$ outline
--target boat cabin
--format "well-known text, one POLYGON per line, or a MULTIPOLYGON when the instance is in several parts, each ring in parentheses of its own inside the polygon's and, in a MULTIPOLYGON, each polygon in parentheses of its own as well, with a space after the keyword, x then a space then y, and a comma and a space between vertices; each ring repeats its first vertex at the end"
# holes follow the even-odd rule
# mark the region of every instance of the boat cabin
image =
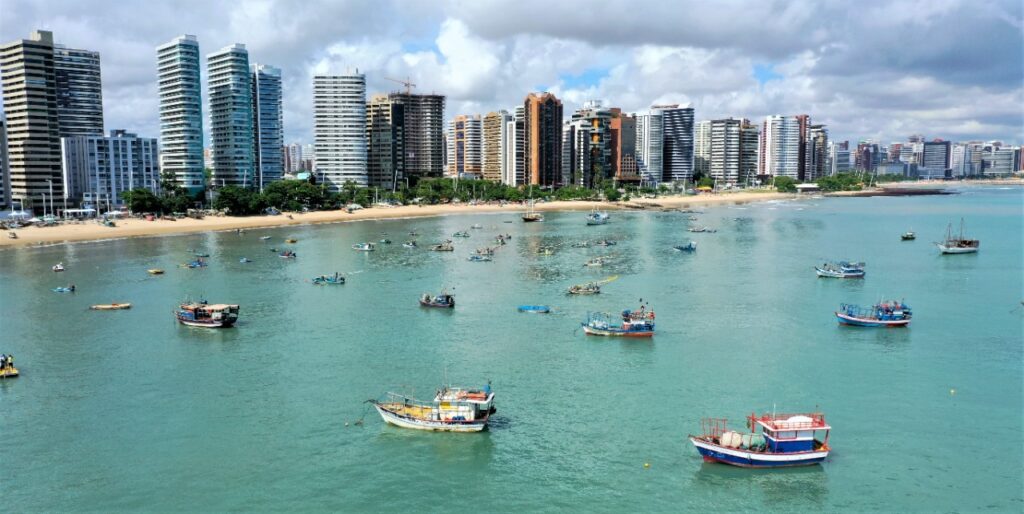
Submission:
POLYGON ((789 453, 814 451, 822 447, 826 446, 831 428, 824 420, 824 415, 820 413, 810 414, 778 414, 772 415, 766 414, 759 417, 752 415, 748 417, 748 424, 753 431, 759 428, 764 438, 766 451, 773 453, 789 453), (820 441, 816 439, 816 435, 823 432, 823 437, 820 441))

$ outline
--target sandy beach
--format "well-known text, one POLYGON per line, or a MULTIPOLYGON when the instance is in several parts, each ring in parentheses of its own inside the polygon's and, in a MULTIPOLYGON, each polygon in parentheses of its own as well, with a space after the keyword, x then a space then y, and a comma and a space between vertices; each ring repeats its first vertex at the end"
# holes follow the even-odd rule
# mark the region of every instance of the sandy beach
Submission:
MULTIPOLYGON (((344 210, 322 211, 303 213, 288 213, 276 216, 252 216, 246 217, 212 216, 201 219, 158 220, 150 221, 133 218, 118 220, 115 227, 106 227, 94 221, 64 224, 50 227, 28 227, 17 229, 18 239, 0 238, 0 248, 11 248, 136 237, 149 237, 202 232, 251 229, 339 222, 500 212, 519 213, 527 208, 520 204, 500 205, 496 204, 474 205, 445 204, 441 205, 405 206, 390 208, 368 208, 349 213, 344 210)), ((536 204, 537 211, 588 211, 594 208, 609 210, 673 208, 683 209, 717 205, 739 204, 760 201, 791 199, 797 195, 768 192, 738 192, 689 196, 664 196, 653 199, 637 199, 627 202, 556 201, 536 204)))

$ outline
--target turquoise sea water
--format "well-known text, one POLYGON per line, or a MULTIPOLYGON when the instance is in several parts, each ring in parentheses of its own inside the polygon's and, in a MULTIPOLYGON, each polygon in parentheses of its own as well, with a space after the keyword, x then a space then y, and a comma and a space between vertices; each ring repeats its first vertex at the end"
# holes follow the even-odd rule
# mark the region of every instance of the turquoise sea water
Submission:
POLYGON ((1024 199, 1021 189, 987 188, 944 197, 816 199, 707 209, 696 223, 720 229, 716 234, 687 234, 687 213, 615 212, 608 226, 586 227, 581 213, 552 213, 540 224, 522 224, 513 213, 356 223, 90 243, 0 252, 0 351, 14 354, 23 377, 0 382, 0 496, 15 511, 118 510, 511 510, 672 511, 687 509, 748 510, 1019 511, 1024 508, 1022 470, 1024 199), (833 427, 831 456, 822 466, 760 472, 704 463, 685 437, 700 430, 701 416, 728 417, 738 429, 751 411, 808 411, 820 407, 833 427), (454 384, 480 386, 491 379, 499 408, 489 431, 479 434, 428 433, 385 426, 363 401, 391 390, 430 396, 446 377, 454 384), (657 313, 658 333, 651 341, 589 338, 576 328, 587 311, 635 308, 642 297, 657 313), (866 304, 882 297, 906 299, 916 314, 909 329, 840 328, 831 314, 841 301, 866 304), (185 295, 242 304, 242 321, 234 329, 215 331, 177 326, 170 311, 185 295), (929 244, 962 216, 982 247, 977 255, 942 256, 929 244), (867 261, 866 280, 816 279, 812 265, 842 257, 867 261), (452 254, 403 249, 400 244, 415 229, 421 246, 482 223, 452 254), (419 308, 418 295, 453 286, 459 306, 452 312, 419 308), (470 249, 490 243, 498 232, 514 236, 489 264, 465 261, 470 249), (594 297, 566 297, 568 285, 610 275, 621 276, 594 297), (179 269, 190 247, 211 252, 209 269, 179 269), (346 286, 314 287, 307 279, 338 270, 349 274, 346 286), (384 236, 395 242, 372 253, 353 252, 350 245, 384 236), (612 248, 570 249, 571 242, 604 238, 620 241, 612 248), (132 301, 131 311, 92 312, 89 304, 132 301), (549 316, 517 313, 518 304, 551 304, 549 316), (612 256, 605 269, 584 268, 583 262, 596 255, 612 256), (294 248, 300 258, 284 261, 268 250, 294 248), (693 255, 670 248, 691 239, 700 245, 693 255), (74 282, 79 292, 59 295, 49 289, 74 282), (900 242, 899 234, 911 228, 919 233, 915 242, 900 242), (558 247, 551 257, 534 253, 540 244, 558 247), (60 260, 69 268, 63 275, 49 271, 60 260), (150 267, 166 268, 165 276, 147 276, 150 267))

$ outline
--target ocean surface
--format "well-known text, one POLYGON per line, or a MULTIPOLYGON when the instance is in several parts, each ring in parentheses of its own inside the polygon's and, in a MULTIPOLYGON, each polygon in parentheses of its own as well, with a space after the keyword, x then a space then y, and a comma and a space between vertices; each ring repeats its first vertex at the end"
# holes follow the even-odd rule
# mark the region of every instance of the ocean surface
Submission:
POLYGON ((0 382, 0 496, 9 511, 129 510, 536 511, 572 510, 634 512, 697 510, 846 511, 1021 511, 1024 507, 1022 397, 1024 350, 1024 190, 992 187, 965 189, 953 196, 814 199, 717 207, 695 214, 675 212, 613 212, 610 224, 588 228, 581 212, 549 213, 545 223, 523 224, 512 209, 507 213, 351 223, 113 241, 0 251, 0 352, 13 353, 23 376, 0 382), (821 467, 760 471, 704 463, 685 436, 699 432, 701 417, 726 417, 738 430, 749 412, 806 412, 819 408, 833 427, 831 456, 821 467), (497 411, 489 431, 477 434, 428 433, 386 426, 364 401, 394 390, 428 398, 445 380, 458 386, 494 385, 497 411), (636 308, 641 298, 657 313, 658 333, 651 341, 587 337, 578 327, 586 312, 636 308), (916 315, 907 329, 862 329, 837 326, 833 313, 841 301, 868 304, 882 298, 904 298, 916 315), (187 297, 242 304, 238 327, 219 331, 178 326, 171 310, 187 297), (977 255, 941 256, 932 244, 963 217, 968 235, 983 241, 977 255), (866 280, 816 279, 812 266, 830 259, 866 260, 866 280), (459 306, 451 312, 418 307, 419 294, 453 289, 459 306), (467 262, 470 249, 491 244, 499 232, 513 235, 490 263, 467 262), (573 298, 563 293, 571 284, 618 275, 598 296, 573 298), (425 247, 464 229, 471 233, 452 253, 430 253, 425 247), (190 248, 211 253, 208 269, 181 269, 190 248), (349 276, 345 286, 313 287, 309 278, 339 271, 349 276), (132 302, 129 311, 90 312, 91 303, 132 302), (518 304, 550 304, 550 315, 519 314, 518 304), (393 239, 370 254, 351 250, 352 243, 393 239), (573 241, 618 240, 613 248, 571 248, 573 241), (609 255, 605 268, 582 267, 588 257, 609 255), (699 244, 693 255, 672 250, 689 239, 699 244), (690 224, 717 228, 718 233, 687 234, 690 224), (279 259, 272 248, 296 250, 296 260, 279 259), (416 230, 421 250, 400 246, 416 230), (74 295, 50 292, 70 282, 78 286, 74 295), (542 244, 557 247, 550 257, 535 253, 542 244), (899 241, 908 228, 919 233, 914 242, 899 241), (61 260, 68 270, 58 275, 49 268, 61 260), (168 270, 162 277, 146 274, 153 266, 168 270))

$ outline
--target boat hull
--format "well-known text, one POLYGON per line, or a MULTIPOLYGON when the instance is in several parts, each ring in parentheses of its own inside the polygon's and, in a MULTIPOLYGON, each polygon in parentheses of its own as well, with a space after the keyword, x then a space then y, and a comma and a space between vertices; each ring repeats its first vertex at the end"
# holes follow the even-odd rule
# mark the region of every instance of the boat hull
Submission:
POLYGON ((454 303, 445 303, 441 304, 430 302, 426 302, 420 299, 420 305, 424 307, 435 308, 445 308, 452 309, 455 307, 454 303))
POLYGON ((976 246, 972 247, 963 247, 947 246, 942 244, 938 244, 937 246, 942 254, 956 254, 975 253, 980 249, 976 246))
POLYGON ((655 331, 651 330, 635 330, 627 331, 619 329, 602 329, 583 324, 582 326, 584 331, 587 335, 617 337, 622 337, 645 338, 653 337, 655 331))
POLYGON ((377 404, 373 404, 375 408, 385 423, 404 428, 431 431, 458 432, 479 432, 485 429, 487 425, 487 419, 468 421, 447 421, 418 419, 400 415, 390 411, 377 404))
POLYGON ((834 312, 840 324, 853 326, 879 328, 884 327, 907 327, 912 319, 890 320, 881 320, 855 317, 841 312, 834 312))
POLYGON ((723 447, 690 435, 689 438, 705 461, 722 463, 735 466, 751 468, 771 468, 804 466, 820 464, 830 453, 826 450, 790 453, 767 453, 751 452, 739 449, 723 447))
POLYGON ((834 271, 815 267, 816 273, 818 277, 829 278, 864 278, 866 272, 862 271, 834 271))
POLYGON ((177 318, 180 323, 187 326, 206 328, 229 328, 233 326, 236 320, 190 320, 179 317, 177 318))

